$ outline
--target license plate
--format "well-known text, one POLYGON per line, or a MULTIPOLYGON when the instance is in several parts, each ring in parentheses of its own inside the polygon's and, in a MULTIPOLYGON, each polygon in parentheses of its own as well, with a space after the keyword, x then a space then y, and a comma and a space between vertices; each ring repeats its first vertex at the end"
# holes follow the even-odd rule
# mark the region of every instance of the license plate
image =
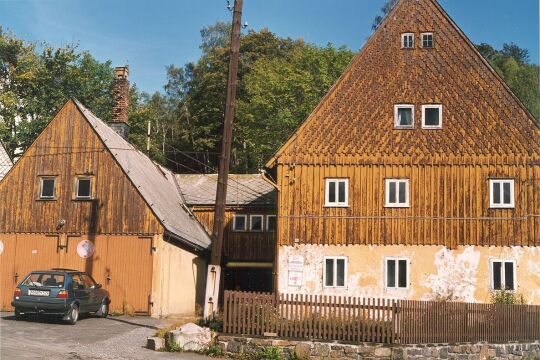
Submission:
POLYGON ((50 292, 51 291, 37 290, 30 290, 29 288, 28 293, 28 295, 35 296, 49 296, 50 292))

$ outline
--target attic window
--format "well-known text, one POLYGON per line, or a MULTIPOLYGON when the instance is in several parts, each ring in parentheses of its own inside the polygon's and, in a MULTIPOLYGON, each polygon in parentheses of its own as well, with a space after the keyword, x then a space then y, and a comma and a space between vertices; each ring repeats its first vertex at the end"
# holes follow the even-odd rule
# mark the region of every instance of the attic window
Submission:
POLYGON ((239 214, 235 214, 233 217, 233 231, 246 231, 247 223, 247 215, 239 214))
POLYGON ((386 207, 395 207, 399 208, 403 207, 409 207, 409 179, 386 179, 385 204, 386 207))
POLYGON ((76 182, 76 198, 79 199, 91 199, 92 197, 92 178, 88 177, 77 177, 76 182))
POLYGON ((414 34, 412 33, 403 33, 401 37, 402 43, 402 48, 405 49, 410 49, 414 48, 414 34))
POLYGON ((56 178, 54 177, 41 177, 40 180, 40 194, 39 198, 48 200, 49 199, 55 199, 56 194, 55 190, 55 186, 56 178))
POLYGON ((421 34, 422 40, 422 48, 433 48, 434 46, 434 44, 433 33, 423 33, 421 34))
POLYGON ((514 179, 490 179, 490 208, 514 208, 514 179))
POLYGON ((395 105, 394 112, 395 128, 414 128, 414 105, 399 104, 401 105, 395 105))
POLYGON ((422 105, 422 127, 426 129, 438 129, 442 128, 442 105, 422 105))

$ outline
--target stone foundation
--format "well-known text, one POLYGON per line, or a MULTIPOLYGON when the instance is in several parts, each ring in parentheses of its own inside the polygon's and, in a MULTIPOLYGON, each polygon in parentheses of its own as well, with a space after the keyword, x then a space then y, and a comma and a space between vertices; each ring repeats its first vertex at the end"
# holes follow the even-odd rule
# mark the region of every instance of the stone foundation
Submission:
POLYGON ((466 360, 509 359, 525 359, 529 360, 540 359, 540 341, 525 343, 492 344, 480 343, 446 344, 408 345, 389 345, 365 343, 359 344, 348 344, 321 342, 313 342, 263 338, 256 338, 225 336, 218 336, 219 345, 225 353, 232 355, 244 353, 249 354, 255 354, 263 350, 263 348, 273 346, 281 348, 287 358, 295 357, 300 360, 319 360, 329 358, 345 360, 356 359, 453 359, 466 360))

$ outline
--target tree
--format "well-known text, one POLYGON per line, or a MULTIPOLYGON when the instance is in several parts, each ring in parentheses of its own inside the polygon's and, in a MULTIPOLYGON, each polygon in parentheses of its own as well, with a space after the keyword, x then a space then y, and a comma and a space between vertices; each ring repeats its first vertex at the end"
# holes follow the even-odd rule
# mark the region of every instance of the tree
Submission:
POLYGON ((377 29, 387 15, 388 15, 398 2, 400 0, 387 0, 386 2, 381 9, 382 14, 376 16, 372 25, 372 30, 373 30, 377 29))

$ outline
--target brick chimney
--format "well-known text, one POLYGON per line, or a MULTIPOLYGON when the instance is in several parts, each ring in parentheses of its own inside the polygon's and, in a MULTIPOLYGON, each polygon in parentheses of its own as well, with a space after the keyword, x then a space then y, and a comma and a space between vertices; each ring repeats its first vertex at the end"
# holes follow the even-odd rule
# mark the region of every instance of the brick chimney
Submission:
POLYGON ((129 92, 130 90, 128 76, 128 66, 115 67, 115 77, 113 83, 113 88, 112 119, 110 123, 110 127, 124 138, 127 140, 129 132, 128 116, 129 110, 129 92))

